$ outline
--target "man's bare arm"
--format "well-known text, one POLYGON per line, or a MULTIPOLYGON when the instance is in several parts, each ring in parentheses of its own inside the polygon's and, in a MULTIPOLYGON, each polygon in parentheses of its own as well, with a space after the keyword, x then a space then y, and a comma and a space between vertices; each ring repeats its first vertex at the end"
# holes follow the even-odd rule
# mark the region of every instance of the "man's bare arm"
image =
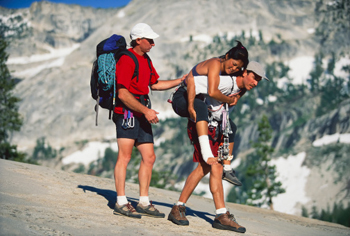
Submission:
POLYGON ((127 89, 121 86, 118 86, 118 98, 130 109, 137 112, 144 114, 149 123, 158 123, 159 121, 157 115, 159 113, 154 110, 148 108, 140 103, 127 89))

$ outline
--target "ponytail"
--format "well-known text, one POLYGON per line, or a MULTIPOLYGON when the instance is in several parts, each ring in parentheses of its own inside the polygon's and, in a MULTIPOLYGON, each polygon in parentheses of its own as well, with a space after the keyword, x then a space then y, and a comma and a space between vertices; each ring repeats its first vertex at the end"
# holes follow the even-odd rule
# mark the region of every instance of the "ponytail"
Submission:
POLYGON ((248 56, 248 52, 246 48, 245 48, 241 42, 236 40, 237 44, 237 45, 229 50, 225 55, 226 58, 226 54, 227 55, 229 59, 241 60, 243 63, 243 68, 245 69, 247 66, 249 62, 248 56))

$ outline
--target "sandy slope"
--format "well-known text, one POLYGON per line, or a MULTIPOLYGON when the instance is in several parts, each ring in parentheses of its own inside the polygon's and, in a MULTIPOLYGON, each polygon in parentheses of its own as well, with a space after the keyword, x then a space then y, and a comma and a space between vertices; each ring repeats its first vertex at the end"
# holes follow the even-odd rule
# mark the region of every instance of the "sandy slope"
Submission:
MULTIPOLYGON (((238 233, 217 230, 211 227, 214 216, 214 206, 211 200, 193 195, 188 203, 187 215, 191 226, 183 227, 178 226, 165 219, 157 219, 146 217, 139 219, 131 219, 127 217, 113 215, 113 209, 116 193, 114 189, 114 180, 60 171, 44 167, 3 160, 0 160, 0 235, 133 235, 211 235, 215 234, 226 235, 233 235, 238 233)), ((273 236, 290 235, 309 236, 350 235, 350 229, 340 225, 274 212, 267 210, 230 203, 226 206, 234 213, 238 222, 247 228, 245 235, 264 235, 273 236)), ((173 204, 177 199, 180 193, 152 188, 149 196, 161 211, 168 214, 173 204)), ((132 184, 127 184, 127 194, 130 200, 136 203, 138 196, 138 185, 132 184)))

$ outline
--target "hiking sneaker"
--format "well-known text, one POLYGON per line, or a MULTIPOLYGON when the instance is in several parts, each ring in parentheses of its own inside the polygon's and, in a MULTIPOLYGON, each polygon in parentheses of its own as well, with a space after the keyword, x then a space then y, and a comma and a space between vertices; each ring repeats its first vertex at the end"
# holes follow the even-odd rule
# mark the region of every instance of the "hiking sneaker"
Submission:
POLYGON ((213 228, 224 230, 229 230, 242 233, 245 233, 246 231, 245 227, 239 225, 233 215, 228 212, 230 211, 228 211, 224 214, 222 214, 216 215, 214 221, 212 225, 213 228))
POLYGON ((174 205, 172 208, 172 209, 168 216, 168 220, 173 222, 174 223, 178 225, 184 226, 188 226, 189 225, 189 221, 187 219, 185 214, 186 212, 186 207, 184 206, 174 205))
POLYGON ((130 217, 137 218, 141 218, 141 215, 138 213, 136 211, 132 205, 128 202, 127 204, 123 205, 118 205, 118 203, 115 204, 114 212, 112 212, 116 215, 124 215, 130 217))
POLYGON ((136 211, 141 214, 147 216, 159 218, 164 218, 166 214, 159 212, 152 203, 152 201, 151 200, 150 205, 146 206, 143 206, 143 205, 139 203, 136 207, 136 211))
POLYGON ((222 179, 228 181, 228 182, 237 186, 241 186, 242 184, 238 179, 235 174, 235 171, 232 169, 228 171, 225 171, 224 169, 222 179))

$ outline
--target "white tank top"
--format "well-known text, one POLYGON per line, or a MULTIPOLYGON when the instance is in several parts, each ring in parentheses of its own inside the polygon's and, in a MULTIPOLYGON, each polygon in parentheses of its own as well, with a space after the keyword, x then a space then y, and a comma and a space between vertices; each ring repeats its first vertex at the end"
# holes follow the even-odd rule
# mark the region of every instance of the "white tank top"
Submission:
MULTIPOLYGON (((222 119, 222 112, 225 108, 224 106, 220 106, 224 103, 222 102, 212 98, 208 95, 208 77, 206 76, 194 76, 195 87, 196 95, 201 94, 205 95, 205 103, 207 104, 209 111, 211 114, 211 119, 209 120, 215 119, 213 120, 221 121, 222 119)), ((220 75, 220 82, 218 88, 221 92, 223 94, 227 96, 231 94, 234 94, 240 92, 240 90, 237 85, 236 80, 237 78, 233 76, 232 77, 228 75, 220 75)))

